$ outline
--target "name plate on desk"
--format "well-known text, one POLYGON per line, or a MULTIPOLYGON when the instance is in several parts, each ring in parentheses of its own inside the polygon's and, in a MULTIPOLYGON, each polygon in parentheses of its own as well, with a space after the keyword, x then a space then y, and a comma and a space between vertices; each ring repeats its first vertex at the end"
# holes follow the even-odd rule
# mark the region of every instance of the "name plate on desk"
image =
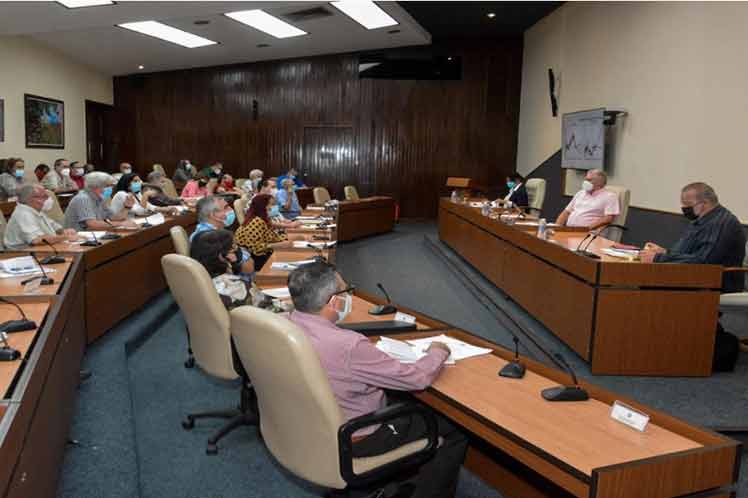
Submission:
POLYGON ((397 312, 394 319, 395 321, 399 321, 412 324, 416 322, 416 317, 413 316, 405 313, 399 312, 397 312))
POLYGON ((625 404, 618 401, 615 401, 611 409, 611 418, 643 433, 649 421, 649 416, 625 404))

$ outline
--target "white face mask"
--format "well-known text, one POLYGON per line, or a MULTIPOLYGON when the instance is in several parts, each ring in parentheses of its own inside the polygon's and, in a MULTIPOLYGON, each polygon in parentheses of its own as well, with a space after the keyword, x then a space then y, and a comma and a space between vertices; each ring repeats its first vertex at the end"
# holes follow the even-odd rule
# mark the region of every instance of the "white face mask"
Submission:
POLYGON ((52 209, 54 204, 52 198, 48 197, 44 202, 42 206, 42 211, 48 212, 52 209))
POLYGON ((84 174, 84 168, 75 168, 75 171, 76 175, 81 176, 84 174))
POLYGON ((122 171, 123 174, 130 174, 132 171, 132 169, 130 168, 123 168, 122 171))
POLYGON ((69 176, 70 172, 70 168, 64 168, 61 170, 61 174, 65 176, 69 176))
POLYGON ((594 189, 594 185, 588 180, 584 180, 582 184, 582 187, 584 191, 589 193, 593 191, 594 189))
MULTIPOLYGON (((336 310, 338 317, 337 323, 342 321, 348 316, 352 309, 352 294, 346 293, 344 298, 345 302, 343 310, 336 310)), ((340 298, 339 294, 337 297, 340 298)))

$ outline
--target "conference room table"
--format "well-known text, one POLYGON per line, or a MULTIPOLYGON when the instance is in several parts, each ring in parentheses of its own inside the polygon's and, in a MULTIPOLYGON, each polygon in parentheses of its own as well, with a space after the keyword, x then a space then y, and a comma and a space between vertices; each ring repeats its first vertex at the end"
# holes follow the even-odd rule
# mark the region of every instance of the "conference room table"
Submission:
POLYGON ((394 229, 396 210, 394 198, 387 196, 374 196, 355 200, 338 200, 337 209, 330 211, 310 210, 317 205, 309 204, 302 214, 308 216, 322 215, 329 216, 334 216, 334 221, 337 225, 337 240, 341 242, 354 240, 370 236, 389 232, 394 229))
POLYGON ((590 365, 592 373, 597 375, 710 376, 711 371, 723 267, 716 265, 650 264, 614 257, 605 253, 614 243, 601 237, 591 243, 589 251, 598 255, 598 260, 575 253, 586 232, 556 232, 548 241, 538 238, 534 227, 508 224, 481 214, 480 209, 441 198, 439 206, 439 238, 539 321, 590 365))
POLYGON ((119 322, 140 308, 167 288, 160 262, 161 256, 174 251, 169 231, 171 227, 181 225, 189 232, 196 226, 196 215, 189 211, 176 216, 165 216, 164 223, 134 230, 113 229, 109 231, 122 237, 115 240, 100 240, 101 246, 91 247, 67 242, 46 246, 33 247, 40 256, 52 254, 56 251, 65 255, 81 254, 85 276, 85 314, 88 343, 100 337, 119 322))

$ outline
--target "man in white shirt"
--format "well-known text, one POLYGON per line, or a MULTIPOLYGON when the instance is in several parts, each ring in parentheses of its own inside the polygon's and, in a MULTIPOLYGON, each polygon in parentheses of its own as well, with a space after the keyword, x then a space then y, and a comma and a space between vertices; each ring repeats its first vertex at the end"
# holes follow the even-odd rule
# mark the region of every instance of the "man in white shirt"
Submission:
POLYGON ((611 224, 620 211, 618 195, 605 189, 607 182, 607 175, 602 170, 594 169, 587 172, 582 188, 573 198, 557 219, 556 223, 573 227, 587 227, 590 231, 611 224))
POLYGON ((129 163, 124 162, 119 165, 119 171, 118 173, 114 173, 112 176, 116 181, 120 181, 119 180, 123 175, 132 173, 132 167, 130 163, 129 163))
POLYGON ((77 186, 70 176, 69 160, 60 158, 55 161, 53 170, 49 171, 44 177, 41 182, 45 188, 54 192, 62 192, 78 190, 77 186))
POLYGON ((4 245, 10 249, 17 249, 30 245, 37 245, 44 244, 45 239, 50 244, 77 239, 77 232, 73 229, 64 229, 60 224, 53 220, 46 214, 54 205, 53 200, 48 192, 40 184, 26 184, 17 189, 17 204, 7 225, 4 236, 4 245))

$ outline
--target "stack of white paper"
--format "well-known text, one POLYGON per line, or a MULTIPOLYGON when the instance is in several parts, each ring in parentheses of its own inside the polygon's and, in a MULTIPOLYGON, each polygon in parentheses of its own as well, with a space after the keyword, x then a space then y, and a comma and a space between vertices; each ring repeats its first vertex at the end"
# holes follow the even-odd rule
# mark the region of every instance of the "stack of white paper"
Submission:
POLYGON ((639 250, 618 249, 610 248, 605 248, 601 251, 609 256, 627 259, 633 259, 639 255, 639 250))
POLYGON ((448 361, 457 361, 481 355, 489 354, 493 351, 488 348, 481 348, 442 334, 441 335, 428 338, 418 339, 407 341, 413 346, 424 353, 428 349, 432 342, 440 342, 446 344, 451 349, 451 354, 448 361))
POLYGON ((387 355, 404 363, 413 363, 424 356, 426 354, 406 342, 401 341, 385 337, 381 337, 375 346, 387 355))
POLYGON ((288 287, 281 287, 275 288, 265 289, 262 291, 264 294, 277 299, 282 299, 290 297, 290 292, 288 287))
POLYGON ((95 232, 87 231, 80 231, 79 233, 78 231, 78 236, 82 237, 88 240, 94 240, 94 235, 97 240, 104 236, 108 232, 104 231, 93 231, 95 232))
POLYGON ((137 218, 132 219, 136 224, 141 225, 148 223, 152 225, 159 225, 164 223, 165 219, 164 215, 160 213, 155 213, 157 214, 150 215, 146 218, 147 217, 137 218))
POLYGON ((324 242, 297 241, 293 241, 293 248, 309 248, 309 246, 313 246, 314 248, 321 249, 328 249, 336 245, 336 241, 324 242))
POLYGON ((307 210, 316 211, 324 211, 325 208, 321 206, 307 206, 306 208, 307 210))
POLYGON ((288 262, 276 262, 272 263, 271 268, 273 269, 287 271, 291 271, 305 264, 313 263, 316 260, 300 260, 302 261, 288 262))
POLYGON ((23 257, 18 257, 0 260, 0 269, 5 273, 13 275, 24 275, 34 273, 39 271, 39 267, 31 256, 25 256, 23 257))

